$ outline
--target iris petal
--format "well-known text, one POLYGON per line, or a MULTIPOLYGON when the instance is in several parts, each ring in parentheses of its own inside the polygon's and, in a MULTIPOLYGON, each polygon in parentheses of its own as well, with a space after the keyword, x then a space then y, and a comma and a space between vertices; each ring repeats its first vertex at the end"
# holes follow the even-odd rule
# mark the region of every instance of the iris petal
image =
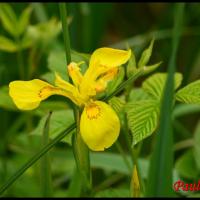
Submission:
POLYGON ((94 151, 102 151, 106 148, 110 147, 117 139, 119 135, 120 129, 120 122, 118 117, 114 110, 107 104, 103 102, 99 101, 94 101, 85 107, 81 116, 80 127, 81 136, 90 149, 94 151))

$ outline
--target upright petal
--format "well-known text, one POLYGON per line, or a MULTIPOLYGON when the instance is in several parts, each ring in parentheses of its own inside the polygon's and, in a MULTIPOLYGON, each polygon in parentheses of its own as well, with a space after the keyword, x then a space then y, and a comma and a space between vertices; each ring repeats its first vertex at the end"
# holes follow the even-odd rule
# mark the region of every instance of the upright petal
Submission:
POLYGON ((38 79, 33 79, 35 80, 27 81, 14 81, 9 84, 9 94, 12 98, 14 102, 19 109, 26 110, 30 110, 34 109, 39 106, 40 102, 45 99, 52 95, 56 95, 55 94, 64 96, 68 97, 69 96, 63 89, 56 87, 53 86, 48 83, 38 79))
POLYGON ((119 135, 120 129, 120 122, 118 117, 114 110, 108 105, 106 103, 99 101, 94 101, 89 104, 85 107, 81 116, 80 125, 80 129, 81 135, 84 141, 89 147, 91 150, 96 151, 102 151, 106 148, 110 147, 117 139, 119 135))
POLYGON ((102 67, 106 68, 108 70, 114 67, 120 66, 128 61, 131 55, 131 50, 125 51, 127 50, 122 50, 110 48, 103 47, 105 48, 100 48, 94 51, 94 52, 91 57, 90 61, 89 68, 93 68, 102 67))
POLYGON ((55 73, 55 77, 56 77, 55 81, 55 85, 59 87, 60 88, 62 88, 65 92, 66 94, 67 92, 68 98, 69 98, 76 104, 80 106, 84 104, 83 98, 81 96, 79 92, 78 88, 64 80, 57 74, 59 73, 55 73))
POLYGON ((131 50, 126 51, 124 50, 120 50, 111 48, 107 48, 103 47, 105 48, 100 48, 95 51, 94 52, 91 57, 89 67, 83 77, 82 82, 80 86, 80 92, 83 94, 89 94, 89 96, 93 96, 97 94, 96 93, 100 87, 100 90, 103 89, 106 84, 103 84, 101 80, 99 85, 96 87, 95 84, 100 75, 104 74, 115 68, 120 66, 128 61, 131 55, 131 50), (98 89, 96 90, 95 87, 98 89))

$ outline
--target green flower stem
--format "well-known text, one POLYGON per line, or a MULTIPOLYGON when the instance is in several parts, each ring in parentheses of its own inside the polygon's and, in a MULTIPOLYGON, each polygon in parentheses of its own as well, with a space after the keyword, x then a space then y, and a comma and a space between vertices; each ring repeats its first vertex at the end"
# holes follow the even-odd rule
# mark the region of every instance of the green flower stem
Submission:
POLYGON ((132 166, 127 158, 127 157, 124 151, 123 150, 123 149, 120 143, 118 142, 120 141, 116 141, 115 143, 116 147, 120 153, 123 159, 125 164, 126 164, 127 167, 130 172, 131 175, 132 172, 132 166))
MULTIPOLYGON (((81 179, 82 186, 81 191, 83 196, 85 195, 89 195, 91 188, 91 171, 90 167, 89 150, 88 148, 83 141, 80 134, 80 110, 74 105, 73 107, 75 120, 76 122, 76 132, 73 138, 73 147, 74 155, 76 162, 77 168, 79 172, 81 179)), ((64 40, 66 55, 67 63, 68 65, 71 61, 71 57, 70 44, 69 31, 67 21, 67 15, 66 4, 64 3, 59 3, 60 12, 62 23, 62 25, 64 40)), ((71 79, 68 81, 72 82, 71 79)))

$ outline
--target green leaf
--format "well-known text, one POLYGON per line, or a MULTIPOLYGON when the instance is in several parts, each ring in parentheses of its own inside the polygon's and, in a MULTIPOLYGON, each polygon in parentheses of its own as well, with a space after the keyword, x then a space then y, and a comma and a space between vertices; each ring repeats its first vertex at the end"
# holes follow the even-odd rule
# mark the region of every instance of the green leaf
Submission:
POLYGON ((196 81, 191 83, 183 88, 179 90, 178 91, 176 94, 176 99, 179 101, 184 102, 182 103, 195 104, 200 104, 200 80, 198 80, 196 81))
POLYGON ((198 170, 200 170, 200 121, 199 121, 196 128, 194 135, 194 152, 193 150, 194 154, 194 157, 198 170))
POLYGON ((3 36, 0 36, 0 50, 7 52, 16 52, 18 49, 17 44, 13 41, 3 36))
POLYGON ((18 35, 21 35, 26 29, 29 23, 30 18, 32 10, 32 7, 27 7, 27 8, 23 10, 22 15, 21 13, 18 23, 18 28, 17 26, 18 30, 17 28, 18 32, 18 35))
POLYGON ((148 93, 143 90, 145 89, 139 88, 135 88, 133 89, 132 89, 129 95, 129 97, 128 101, 131 102, 143 100, 152 99, 152 98, 148 93))
POLYGON ((137 144, 139 142, 152 134, 155 130, 157 128, 159 115, 159 109, 160 109, 159 105, 160 105, 158 101, 152 100, 140 100, 142 101, 131 102, 126 105, 126 110, 127 114, 128 122, 129 127, 133 135, 133 145, 137 144))
POLYGON ((12 99, 9 95, 9 90, 8 86, 2 86, 0 89, 0 107, 2 107, 2 108, 14 111, 18 110, 14 103, 13 103, 12 99))
MULTIPOLYGON (((52 139, 53 139, 58 136, 57 135, 68 127, 68 125, 73 123, 74 119, 73 112, 72 110, 63 110, 59 111, 54 111, 52 114, 51 119, 51 123, 49 129, 49 138, 52 139)), ((44 116, 40 121, 38 125, 30 134, 33 135, 42 135, 43 129, 45 123, 46 117, 44 116)), ((69 144, 71 144, 71 134, 70 134, 61 141, 66 142, 69 144)))
POLYGON ((128 189, 119 188, 115 189, 107 189, 99 192, 94 196, 99 198, 100 197, 112 198, 115 197, 115 198, 130 197, 130 190, 128 189))
MULTIPOLYGON (((142 87, 145 91, 154 97, 155 99, 160 100, 162 100, 161 99, 163 92, 167 76, 167 73, 158 73, 154 74, 148 78, 143 82, 142 87)), ((174 89, 176 89, 180 86, 182 79, 182 74, 178 73, 175 73, 174 78, 175 76, 175 80, 174 89)))
POLYGON ((152 53, 153 45, 155 40, 153 39, 152 39, 148 48, 144 50, 138 63, 138 68, 144 67, 149 61, 150 57, 152 53))
POLYGON ((108 102, 111 107, 118 113, 122 112, 125 105, 125 101, 124 101, 118 97, 115 97, 111 98, 108 102))
POLYGON ((127 70, 126 73, 127 71, 127 76, 128 78, 132 75, 137 71, 136 62, 136 60, 135 55, 133 49, 131 55, 131 56, 128 62, 128 64, 126 70, 127 70))
POLYGON ((197 167, 195 162, 193 153, 192 149, 191 149, 187 151, 182 155, 178 158, 175 164, 175 168, 180 176, 183 178, 193 179, 197 179, 198 177, 198 172, 197 167))
POLYGON ((4 3, 0 5, 0 16, 1 22, 3 26, 12 36, 16 36, 17 34, 16 28, 17 24, 17 19, 15 14, 12 8, 9 4, 4 3))
POLYGON ((143 75, 149 74, 150 73, 158 68, 162 62, 161 60, 161 62, 148 66, 144 66, 143 69, 143 75))

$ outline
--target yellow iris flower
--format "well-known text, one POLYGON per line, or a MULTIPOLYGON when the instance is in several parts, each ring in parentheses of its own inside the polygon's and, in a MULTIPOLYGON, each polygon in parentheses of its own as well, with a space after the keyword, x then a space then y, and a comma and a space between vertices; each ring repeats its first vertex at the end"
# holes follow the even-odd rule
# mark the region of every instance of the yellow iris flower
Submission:
POLYGON ((127 62, 131 55, 131 50, 127 51, 109 48, 100 48, 95 50, 91 56, 88 68, 84 75, 81 74, 80 67, 81 63, 71 62, 68 66, 68 72, 73 82, 73 85, 63 80, 56 72, 55 77, 55 86, 41 80, 35 79, 28 81, 14 81, 9 84, 9 93, 17 107, 22 110, 32 110, 39 106, 40 102, 52 95, 62 95, 72 100, 77 106, 84 107, 80 121, 80 132, 83 139, 90 149, 96 151, 101 151, 111 146, 117 140, 120 130, 120 122, 118 117, 114 110, 109 105, 104 102, 95 100, 96 94, 105 90, 108 82, 112 80, 117 75, 119 66, 127 62))

